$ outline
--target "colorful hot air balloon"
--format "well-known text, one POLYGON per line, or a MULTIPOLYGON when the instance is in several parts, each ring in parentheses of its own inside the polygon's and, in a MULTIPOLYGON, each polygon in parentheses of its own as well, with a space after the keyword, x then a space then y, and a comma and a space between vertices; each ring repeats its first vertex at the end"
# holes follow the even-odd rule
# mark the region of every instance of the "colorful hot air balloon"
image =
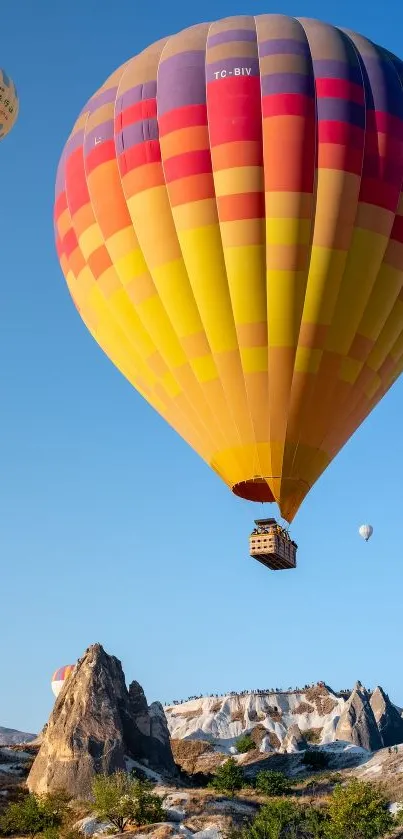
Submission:
POLYGON ((51 682, 52 691, 57 698, 62 689, 66 680, 70 677, 74 669, 74 665, 68 665, 58 669, 53 675, 51 682))
POLYGON ((0 140, 4 138, 8 134, 15 124, 18 115, 19 105, 17 91, 13 82, 9 77, 4 70, 0 69, 0 140))
POLYGON ((236 495, 255 501, 277 501, 284 518, 291 522, 306 494, 345 443, 387 391, 403 369, 403 62, 360 35, 309 19, 264 14, 257 17, 241 16, 196 26, 154 44, 117 70, 83 108, 62 154, 56 182, 55 221, 57 251, 74 303, 94 338, 130 382, 220 476, 236 495))
POLYGON ((373 528, 372 526, 368 524, 363 524, 365 525, 360 526, 359 531, 360 536, 367 542, 369 540, 373 533, 373 528))

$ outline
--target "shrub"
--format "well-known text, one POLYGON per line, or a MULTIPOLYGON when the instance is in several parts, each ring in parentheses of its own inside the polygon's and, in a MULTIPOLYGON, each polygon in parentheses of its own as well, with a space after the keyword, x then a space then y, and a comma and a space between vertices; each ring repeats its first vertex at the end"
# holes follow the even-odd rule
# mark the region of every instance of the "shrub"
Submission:
POLYGON ((280 800, 275 800, 262 807, 250 826, 245 831, 245 839, 250 836, 250 839, 282 839, 287 836, 292 837, 298 837, 298 826, 301 824, 302 812, 299 806, 290 801, 280 800))
POLYGON ((33 793, 29 793, 18 801, 9 804, 0 820, 0 833, 6 837, 15 834, 26 835, 33 837, 42 832, 54 832, 62 823, 67 807, 68 797, 63 793, 58 793, 39 796, 33 793))
POLYGON ((120 771, 109 776, 105 775, 99 775, 94 778, 93 785, 93 793, 95 801, 95 808, 97 816, 102 819, 108 819, 121 833, 129 822, 138 826, 163 821, 164 813, 162 806, 162 800, 159 796, 152 793, 153 785, 149 782, 130 777, 127 773, 120 771))
POLYGON ((388 810, 388 804, 387 800, 379 789, 371 784, 354 779, 344 787, 338 785, 333 792, 329 804, 329 812, 330 820, 325 833, 330 839, 377 839, 390 831, 394 823, 394 819, 388 810))
MULTIPOLYGON (((292 801, 278 799, 270 802, 263 806, 253 820, 241 827, 232 827, 226 835, 226 839, 324 839, 328 822, 328 815, 326 809, 319 810, 313 807, 302 807, 292 801)), ((356 838, 350 835, 349 839, 356 838)))
POLYGON ((307 807, 304 812, 302 823, 302 835, 308 839, 321 839, 327 835, 326 832, 329 821, 329 817, 327 809, 318 809, 314 807, 307 807))
POLYGON ((285 776, 284 773, 278 771, 264 770, 257 773, 255 785, 258 792, 270 796, 279 796, 287 794, 291 791, 292 785, 290 779, 285 776))
POLYGON ((250 735, 246 734, 247 735, 242 736, 237 740, 236 747, 238 753, 245 753, 252 750, 256 749, 256 744, 250 735))
POLYGON ((314 750, 307 750, 304 755, 303 764, 304 764, 314 770, 320 770, 324 769, 328 767, 330 759, 328 753, 314 750))
POLYGON ((304 737, 307 742, 312 744, 317 745, 321 742, 322 730, 321 728, 313 728, 307 730, 303 732, 304 737))
POLYGON ((216 770, 216 772, 210 784, 216 791, 226 793, 233 795, 235 791, 241 789, 244 783, 244 776, 242 768, 237 765, 236 761, 232 758, 230 758, 216 770))

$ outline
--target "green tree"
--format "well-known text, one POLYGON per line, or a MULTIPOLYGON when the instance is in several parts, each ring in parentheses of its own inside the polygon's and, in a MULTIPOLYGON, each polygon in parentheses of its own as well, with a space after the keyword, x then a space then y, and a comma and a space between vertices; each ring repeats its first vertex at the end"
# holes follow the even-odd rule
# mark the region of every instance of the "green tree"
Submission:
POLYGON ((302 835, 308 839, 321 839, 326 836, 326 830, 329 818, 328 811, 326 808, 318 809, 315 807, 307 807, 304 812, 302 823, 302 835))
POLYGON ((68 797, 62 792, 40 796, 33 793, 29 793, 16 802, 9 804, 0 819, 0 834, 7 836, 15 834, 26 835, 33 837, 42 832, 54 830, 60 826, 66 813, 68 797))
POLYGON ((371 784, 354 779, 345 786, 337 785, 332 794, 329 805, 329 815, 330 819, 326 831, 326 836, 330 839, 378 839, 388 833, 392 828, 394 820, 388 809, 388 801, 378 788, 371 784))
POLYGON ((242 736, 237 740, 236 744, 236 748, 239 753, 245 753, 252 750, 256 749, 256 744, 250 735, 247 734, 242 736))
POLYGON ((121 833, 129 822, 138 825, 154 823, 163 820, 164 816, 162 805, 163 801, 159 796, 152 793, 153 785, 149 782, 130 777, 126 772, 119 771, 111 775, 99 775, 94 778, 92 791, 95 801, 95 810, 98 818, 108 819, 121 833))
POLYGON ((279 796, 287 794, 291 791, 292 785, 290 780, 283 772, 268 770, 263 770, 257 773, 255 785, 257 791, 265 795, 272 796, 279 796))
POLYGON ((216 772, 210 784, 216 791, 226 793, 233 795, 235 791, 241 789, 244 783, 244 776, 242 768, 237 765, 236 761, 232 758, 230 758, 216 770, 216 772))
POLYGON ((278 799, 268 803, 262 807, 250 826, 245 832, 245 839, 283 839, 297 839, 302 819, 302 811, 294 802, 278 799))

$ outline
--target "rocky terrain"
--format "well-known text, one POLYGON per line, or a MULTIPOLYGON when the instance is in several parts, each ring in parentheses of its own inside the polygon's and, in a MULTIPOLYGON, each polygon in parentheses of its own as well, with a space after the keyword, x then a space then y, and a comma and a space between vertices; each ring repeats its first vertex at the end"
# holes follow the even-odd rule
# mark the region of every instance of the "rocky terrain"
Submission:
MULTIPOLYGON (((39 736, 22 745, 10 744, 0 748, 0 810, 19 795, 24 787, 39 794, 64 789, 75 799, 89 799, 93 776, 99 772, 110 773, 117 769, 132 770, 154 781, 156 792, 164 798, 165 821, 136 832, 136 839, 151 836, 155 839, 218 839, 255 813, 263 801, 249 784, 262 769, 279 770, 293 779, 296 798, 310 800, 328 795, 341 772, 345 780, 352 776, 383 783, 392 807, 399 807, 403 797, 403 747, 390 748, 403 741, 403 721, 400 710, 380 687, 369 693, 358 681, 352 692, 336 693, 323 683, 302 690, 269 692, 259 691, 237 695, 199 698, 164 708, 158 703, 148 704, 142 687, 135 681, 127 687, 120 662, 97 644, 88 649, 58 697, 48 722, 39 736), (233 799, 203 787, 208 777, 231 754, 243 769, 246 787, 233 799), (315 779, 305 761, 306 750, 326 752, 328 765, 325 773, 315 779), (241 735, 249 735, 251 747, 244 753, 237 753, 237 741, 241 735)), ((106 834, 112 826, 96 822, 89 803, 87 814, 77 822, 77 828, 86 836, 106 834)), ((13 732, 13 740, 27 739, 26 735, 13 732)))
POLYGON ((165 715, 162 707, 158 702, 148 706, 143 690, 136 681, 127 688, 121 664, 116 658, 107 654, 100 645, 96 644, 88 649, 59 694, 43 735, 40 748, 28 778, 28 788, 38 793, 43 793, 62 788, 74 796, 85 796, 89 794, 94 773, 110 773, 118 769, 128 769, 138 761, 150 770, 172 778, 176 773, 165 715))
POLYGON ((403 721, 400 710, 392 703, 382 688, 378 687, 371 693, 358 682, 350 694, 338 694, 322 683, 301 691, 275 692, 255 692, 217 697, 206 697, 164 707, 175 758, 183 767, 192 771, 207 771, 217 763, 217 755, 235 753, 237 741, 242 735, 249 734, 256 743, 256 750, 261 754, 297 752, 310 746, 331 748, 332 743, 339 756, 341 747, 351 752, 351 746, 370 752, 398 743, 403 743, 403 721))
POLYGON ((35 734, 23 732, 13 729, 2 727, 0 725, 0 746, 14 745, 22 743, 27 743, 32 741, 36 738, 35 734))

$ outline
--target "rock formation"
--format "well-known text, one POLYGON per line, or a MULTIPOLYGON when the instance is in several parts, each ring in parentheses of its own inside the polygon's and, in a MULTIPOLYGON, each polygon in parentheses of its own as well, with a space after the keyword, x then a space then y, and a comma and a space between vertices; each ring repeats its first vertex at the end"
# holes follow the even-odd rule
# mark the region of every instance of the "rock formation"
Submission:
POLYGON ((35 734, 28 733, 0 726, 0 746, 12 745, 16 745, 31 742, 35 740, 36 736, 35 734))
POLYGON ((281 747, 279 751, 282 753, 294 753, 303 750, 307 748, 307 742, 300 730, 298 724, 293 724, 295 725, 290 726, 284 739, 282 742, 281 747))
POLYGON ((369 751, 374 751, 382 747, 382 741, 370 702, 370 694, 358 681, 356 686, 346 704, 338 722, 336 730, 336 738, 344 741, 348 741, 369 751))
POLYGON ((382 740, 384 747, 392 746, 396 744, 403 743, 403 720, 398 711, 382 688, 378 686, 371 695, 370 703, 382 740))
POLYGON ((126 767, 128 758, 139 762, 166 776, 173 776, 176 772, 170 745, 168 730, 162 707, 157 703, 148 708, 144 692, 135 681, 128 692, 120 660, 104 652, 102 645, 96 644, 88 649, 58 696, 44 735, 41 747, 28 778, 29 790, 41 793, 63 788, 72 795, 83 796, 89 795, 94 774, 101 772, 109 773, 126 767))

